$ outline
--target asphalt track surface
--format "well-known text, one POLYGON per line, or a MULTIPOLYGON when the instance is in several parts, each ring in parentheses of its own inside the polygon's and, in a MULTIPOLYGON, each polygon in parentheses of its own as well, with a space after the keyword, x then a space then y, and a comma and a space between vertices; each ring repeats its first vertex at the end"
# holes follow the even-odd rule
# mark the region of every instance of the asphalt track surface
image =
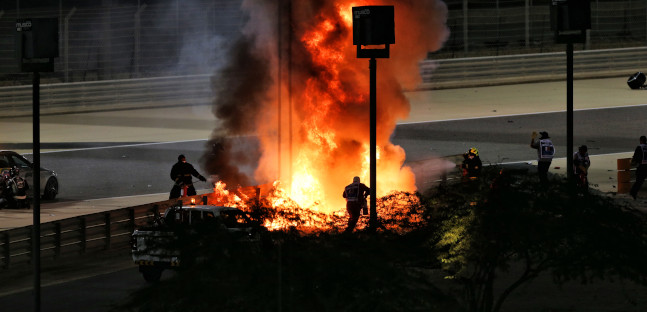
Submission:
MULTIPOLYGON (((77 143, 57 144, 58 151, 41 153, 41 164, 56 171, 59 176, 61 187, 57 202, 162 193, 168 192, 172 185, 169 172, 179 153, 185 154, 188 160, 200 171, 199 160, 206 148, 207 140, 192 140, 184 142, 167 142, 106 144, 94 143, 90 146, 77 143)), ((565 111, 524 115, 399 124, 390 141, 405 148, 408 162, 418 162, 440 156, 461 154, 473 146, 477 147, 484 163, 498 163, 519 162, 533 160, 537 155, 529 146, 531 132, 547 128, 559 154, 565 156, 566 150, 565 111)), ((644 122, 647 118, 647 105, 615 108, 583 110, 574 112, 574 145, 587 144, 591 155, 617 153, 631 151, 636 144, 636 139, 644 130, 644 122)), ((196 187, 209 188, 209 184, 196 181, 196 187)), ((253 145, 255 137, 248 137, 249 144, 253 145)))
MULTIPOLYGON (((496 117, 484 117, 456 120, 402 124, 398 126, 391 140, 405 149, 408 161, 415 161, 431 157, 463 153, 473 145, 479 149, 481 159, 486 163, 499 163, 531 160, 536 158, 536 152, 529 148, 530 136, 533 131, 548 130, 557 151, 556 157, 565 157, 567 148, 566 127, 566 112, 552 112, 496 117)), ((574 111, 574 146, 586 144, 591 155, 616 153, 632 151, 637 143, 637 139, 645 130, 644 122, 647 118, 647 106, 631 106, 574 111)))

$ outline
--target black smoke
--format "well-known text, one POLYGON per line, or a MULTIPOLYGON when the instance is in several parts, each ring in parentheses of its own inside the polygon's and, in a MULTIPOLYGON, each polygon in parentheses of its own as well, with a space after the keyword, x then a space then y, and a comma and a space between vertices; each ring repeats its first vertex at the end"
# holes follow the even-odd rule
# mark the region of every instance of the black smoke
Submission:
POLYGON ((229 186, 248 186, 255 182, 250 177, 249 171, 253 171, 260 157, 257 139, 253 136, 257 118, 262 106, 267 100, 268 89, 274 84, 270 72, 269 58, 263 56, 255 46, 256 37, 252 35, 241 35, 231 46, 226 55, 225 66, 218 70, 211 79, 214 98, 212 113, 217 117, 218 124, 207 144, 206 151, 200 159, 203 167, 210 175, 215 175, 229 186))

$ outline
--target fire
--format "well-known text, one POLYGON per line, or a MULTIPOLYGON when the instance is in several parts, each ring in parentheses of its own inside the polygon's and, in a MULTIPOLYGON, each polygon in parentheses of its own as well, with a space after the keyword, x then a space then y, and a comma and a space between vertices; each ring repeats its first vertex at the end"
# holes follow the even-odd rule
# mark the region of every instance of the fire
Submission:
POLYGON ((219 181, 214 185, 213 193, 209 194, 208 199, 209 203, 214 205, 234 207, 238 208, 247 209, 246 199, 250 198, 241 192, 239 192, 240 196, 238 194, 232 193, 226 189, 226 183, 219 181))
MULTIPOLYGON (((341 195, 344 186, 350 183, 353 176, 360 176, 363 181, 368 181, 369 175, 368 87, 368 73, 367 64, 356 58, 355 48, 352 44, 352 7, 359 4, 349 1, 338 1, 329 9, 324 9, 317 14, 312 25, 304 29, 299 41, 305 52, 302 56, 313 65, 314 74, 304 75, 304 83, 299 85, 302 91, 292 95, 294 101, 303 106, 298 115, 301 136, 297 140, 296 159, 293 163, 293 171, 290 177, 292 198, 303 207, 314 208, 318 211, 332 212, 344 209, 345 203, 341 195)), ((378 196, 383 196, 394 190, 415 191, 414 175, 403 166, 404 152, 391 144, 386 133, 392 131, 396 121, 382 123, 383 131, 377 148, 381 151, 378 163, 380 174, 379 183, 377 188, 378 196), (387 155, 383 155, 384 150, 392 151, 387 155)), ((397 103, 404 110, 409 110, 405 103, 397 103)), ((381 119, 391 118, 383 115, 381 119)))
MULTIPOLYGON (((267 31, 276 28, 276 21, 266 19, 276 11, 276 6, 259 1, 245 1, 253 22, 246 29, 254 43, 242 47, 253 47, 260 51, 260 59, 271 58, 267 64, 284 70, 244 70, 250 73, 269 72, 275 86, 269 84, 260 96, 249 96, 249 88, 258 84, 243 85, 239 93, 246 96, 240 105, 259 102, 260 111, 255 114, 255 133, 259 139, 261 154, 254 176, 255 181, 274 182, 273 189, 264 199, 269 207, 293 211, 307 210, 310 214, 307 222, 298 222, 329 228, 336 218, 345 214, 345 201, 342 196, 343 188, 359 175, 363 183, 369 185, 369 80, 368 59, 357 59, 356 47, 352 45, 352 7, 367 5, 390 5, 384 0, 291 1, 291 8, 280 15, 291 16, 291 20, 283 23, 282 30, 290 32, 292 40, 286 45, 285 36, 274 38, 267 31), (291 67, 288 71, 287 61, 276 55, 277 47, 276 42, 283 42, 278 48, 289 46, 291 67)), ((396 192, 413 193, 416 189, 414 173, 404 164, 405 150, 389 141, 397 122, 408 117, 410 105, 402 90, 414 88, 419 79, 418 63, 428 52, 440 48, 448 33, 445 22, 447 7, 440 0, 417 0, 395 5, 396 44, 391 47, 391 59, 379 59, 377 70, 377 195, 378 199, 396 192)), ((227 194, 225 189, 217 185, 214 192, 219 194, 219 202, 248 208, 248 199, 227 194)), ((270 224, 269 227, 284 227, 291 222, 270 224)), ((227 92, 222 94, 231 102, 231 90, 224 88, 227 92)), ((229 121, 233 127, 243 123, 229 121)), ((245 111, 236 104, 236 111, 245 111)), ((398 206, 392 201, 381 201, 398 206)), ((226 79, 226 74, 217 79, 226 79)))
MULTIPOLYGON (((296 201, 292 200, 289 194, 281 187, 280 182, 276 181, 266 190, 261 192, 260 188, 250 187, 227 190, 226 184, 219 182, 214 185, 214 192, 207 195, 207 204, 236 207, 253 215, 262 215, 263 226, 270 230, 282 230, 290 228, 295 228, 302 232, 335 231, 341 232, 345 227, 346 219, 344 212, 340 211, 329 213, 301 207, 296 201)), ((423 223, 422 210, 418 197, 411 193, 402 192, 389 194, 378 201, 377 211, 383 222, 383 227, 388 230, 404 232, 408 228, 414 227, 423 223)), ((367 226, 367 218, 362 218, 358 224, 358 228, 363 228, 367 226)))

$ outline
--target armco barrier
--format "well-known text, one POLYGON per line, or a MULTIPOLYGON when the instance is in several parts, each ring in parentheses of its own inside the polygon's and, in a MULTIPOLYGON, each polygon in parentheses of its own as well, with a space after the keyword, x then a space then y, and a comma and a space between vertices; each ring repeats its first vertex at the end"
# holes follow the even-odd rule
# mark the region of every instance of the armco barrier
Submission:
MULTIPOLYGON (((195 75, 193 76, 182 76, 85 82, 77 83, 66 83, 44 84, 40 85, 40 114, 73 113, 121 109, 129 109, 189 105, 208 105, 212 102, 211 75, 195 75)), ((32 112, 32 85, 22 86, 0 87, 0 108, 3 117, 20 116, 30 116, 32 112)))
MULTIPOLYGON (((91 214, 84 215, 40 224, 40 253, 41 259, 50 259, 67 258, 87 253, 130 248, 130 241, 131 235, 137 226, 146 225, 157 214, 163 213, 167 208, 176 204, 178 199, 164 201, 91 214)), ((0 270, 7 269, 15 265, 29 263, 32 256, 32 226, 16 228, 0 232, 0 270)), ((234 191, 239 197, 260 199, 261 193, 266 194, 271 190, 272 183, 262 185, 239 188, 234 191)), ((211 194, 203 194, 181 198, 184 203, 206 203, 211 194)), ((220 202, 213 202, 208 204, 220 205, 220 202)))
MULTIPOLYGON (((430 59, 421 62, 420 66, 422 82, 420 89, 433 89, 456 88, 549 81, 566 80, 566 52, 557 52, 555 53, 523 54, 517 55, 434 60, 430 59)), ((585 79, 628 76, 639 71, 647 71, 647 48, 641 47, 639 48, 630 48, 578 51, 574 52, 573 63, 575 79, 585 79)))
MULTIPOLYGON (((213 101, 212 86, 213 75, 193 75, 152 78, 132 79, 69 83, 41 84, 40 105, 41 114, 74 113, 109 110, 162 107, 184 105, 209 105, 213 101)), ((435 89, 454 88, 562 80, 566 80, 566 52, 553 53, 525 54, 502 56, 453 59, 425 60, 421 62, 419 67, 422 79, 418 89, 435 89)), ((647 47, 602 50, 574 51, 574 79, 584 79, 628 76, 638 71, 647 71, 647 47)), ((32 85, 24 86, 0 87, 0 105, 1 117, 28 116, 32 115, 32 85)), ((231 72, 227 75, 237 75, 231 72)))
MULTIPOLYGON (((41 259, 56 259, 94 252, 129 248, 130 237, 136 225, 145 224, 154 214, 154 210, 160 213, 177 202, 177 200, 164 201, 75 217, 40 224, 40 253, 41 259)), ((32 226, 7 230, 0 232, 0 270, 8 269, 15 265, 29 263, 32 255, 32 226)), ((190 196, 199 202, 203 195, 190 196)))

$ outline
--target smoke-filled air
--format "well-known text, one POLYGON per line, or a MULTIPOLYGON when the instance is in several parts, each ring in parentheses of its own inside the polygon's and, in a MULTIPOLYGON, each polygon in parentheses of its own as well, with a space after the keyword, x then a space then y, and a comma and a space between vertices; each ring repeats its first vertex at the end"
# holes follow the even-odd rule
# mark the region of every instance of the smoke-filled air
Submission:
POLYGON ((420 80, 418 63, 425 58, 427 53, 441 48, 449 33, 446 23, 447 7, 441 0, 410 0, 394 1, 372 0, 300 1, 245 0, 242 7, 248 14, 248 21, 239 38, 230 45, 224 64, 211 78, 214 95, 213 112, 218 122, 202 160, 204 168, 230 187, 245 186, 277 182, 300 207, 328 213, 345 208, 342 190, 357 175, 365 184, 369 185, 369 59, 359 59, 352 38, 352 7, 371 5, 393 5, 395 16, 395 44, 390 46, 390 58, 377 59, 377 198, 394 191, 416 191, 415 177, 410 168, 404 165, 406 151, 389 141, 397 122, 408 118, 410 107, 403 91, 415 89, 420 80))

